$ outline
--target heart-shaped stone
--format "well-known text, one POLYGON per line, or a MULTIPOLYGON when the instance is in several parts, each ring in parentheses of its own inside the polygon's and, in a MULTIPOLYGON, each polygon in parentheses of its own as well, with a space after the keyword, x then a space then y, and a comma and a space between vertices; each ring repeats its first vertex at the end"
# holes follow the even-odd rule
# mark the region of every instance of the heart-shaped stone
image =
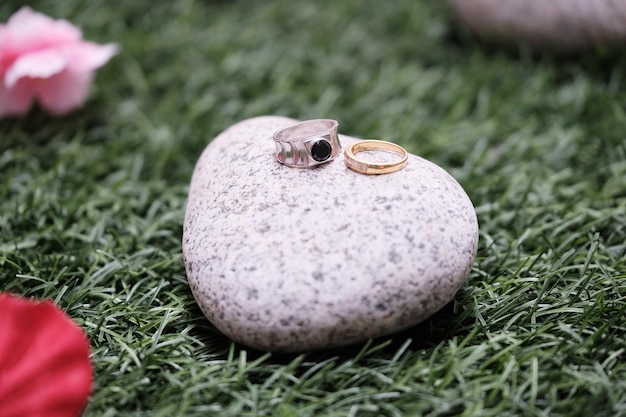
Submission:
MULTIPOLYGON (((451 300, 467 278, 475 259, 478 239, 478 225, 473 205, 461 186, 439 166, 411 154, 407 166, 400 171, 381 175, 364 175, 345 167, 343 152, 333 161, 311 169, 283 166, 274 159, 273 132, 297 122, 283 117, 267 116, 242 121, 217 136, 204 151, 196 165, 190 187, 184 225, 183 252, 188 279, 193 294, 204 314, 224 334, 241 343, 261 350, 291 352, 337 347, 392 333, 410 327, 427 318, 451 300)), ((358 139, 339 135, 343 146, 358 139)))

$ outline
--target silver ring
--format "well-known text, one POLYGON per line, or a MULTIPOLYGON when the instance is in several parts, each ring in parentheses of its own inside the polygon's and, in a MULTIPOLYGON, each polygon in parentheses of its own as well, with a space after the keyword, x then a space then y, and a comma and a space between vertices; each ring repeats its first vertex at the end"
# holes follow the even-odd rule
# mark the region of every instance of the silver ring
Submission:
POLYGON ((330 161, 336 158, 339 154, 341 150, 341 145, 337 134, 338 123, 336 120, 328 119, 315 119, 301 122, 279 130, 273 134, 273 138, 276 148, 275 157, 278 162, 291 167, 306 168, 322 164, 330 161))

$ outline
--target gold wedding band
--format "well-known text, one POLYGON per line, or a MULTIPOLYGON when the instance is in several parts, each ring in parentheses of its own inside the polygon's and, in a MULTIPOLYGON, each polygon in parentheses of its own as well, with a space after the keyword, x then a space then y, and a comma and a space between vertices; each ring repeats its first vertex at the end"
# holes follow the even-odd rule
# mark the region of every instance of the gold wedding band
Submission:
POLYGON ((397 171, 405 167, 408 161, 408 154, 405 149, 398 145, 387 141, 377 140, 363 140, 354 143, 346 147, 344 153, 344 160, 347 167, 357 172, 365 174, 384 174, 397 171), (400 160, 388 163, 383 163, 368 161, 363 159, 357 158, 356 154, 365 151, 385 151, 394 153, 400 156, 400 160))

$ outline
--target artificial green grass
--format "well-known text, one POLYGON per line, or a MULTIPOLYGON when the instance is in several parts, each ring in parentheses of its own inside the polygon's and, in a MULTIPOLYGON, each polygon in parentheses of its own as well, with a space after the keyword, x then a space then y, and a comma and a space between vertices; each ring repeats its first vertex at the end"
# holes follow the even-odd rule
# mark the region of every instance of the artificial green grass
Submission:
MULTIPOLYGON (((397 1, 266 1, 72 2, 31 2, 32 8, 55 17, 63 17, 83 27, 86 38, 102 43, 119 42, 122 52, 98 73, 88 104, 74 114, 56 120, 35 109, 24 118, 0 120, 0 290, 28 296, 53 298, 90 336, 96 378, 94 392, 84 416, 602 416, 626 416, 626 102, 625 57, 620 51, 563 57, 494 48, 456 35, 444 2, 397 1), (187 188, 195 160, 213 136, 237 121, 267 113, 303 119, 328 116, 339 120, 342 134, 392 140, 447 169, 463 185, 476 207, 480 225, 480 247, 474 270, 455 300, 430 319, 404 332, 345 349, 293 356, 263 354, 232 343, 213 329, 197 308, 186 283, 180 243, 187 188)), ((1 22, 20 7, 20 1, 0 3, 1 22)))

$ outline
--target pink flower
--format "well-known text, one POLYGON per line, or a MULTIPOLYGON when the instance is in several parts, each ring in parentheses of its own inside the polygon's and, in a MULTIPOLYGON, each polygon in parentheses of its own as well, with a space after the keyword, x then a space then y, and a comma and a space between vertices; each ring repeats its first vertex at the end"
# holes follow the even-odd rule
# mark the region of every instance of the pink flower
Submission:
POLYGON ((67 113, 79 107, 85 102, 95 70, 104 64, 117 53, 116 44, 99 45, 93 42, 83 41, 81 31, 66 20, 54 20, 27 7, 22 7, 4 24, 0 24, 0 117, 26 113, 35 100, 51 114, 60 115, 67 113))
POLYGON ((78 417, 86 406, 92 385, 93 373, 89 355, 89 343, 85 334, 66 314, 50 301, 39 302, 0 292, 0 417, 78 417))

